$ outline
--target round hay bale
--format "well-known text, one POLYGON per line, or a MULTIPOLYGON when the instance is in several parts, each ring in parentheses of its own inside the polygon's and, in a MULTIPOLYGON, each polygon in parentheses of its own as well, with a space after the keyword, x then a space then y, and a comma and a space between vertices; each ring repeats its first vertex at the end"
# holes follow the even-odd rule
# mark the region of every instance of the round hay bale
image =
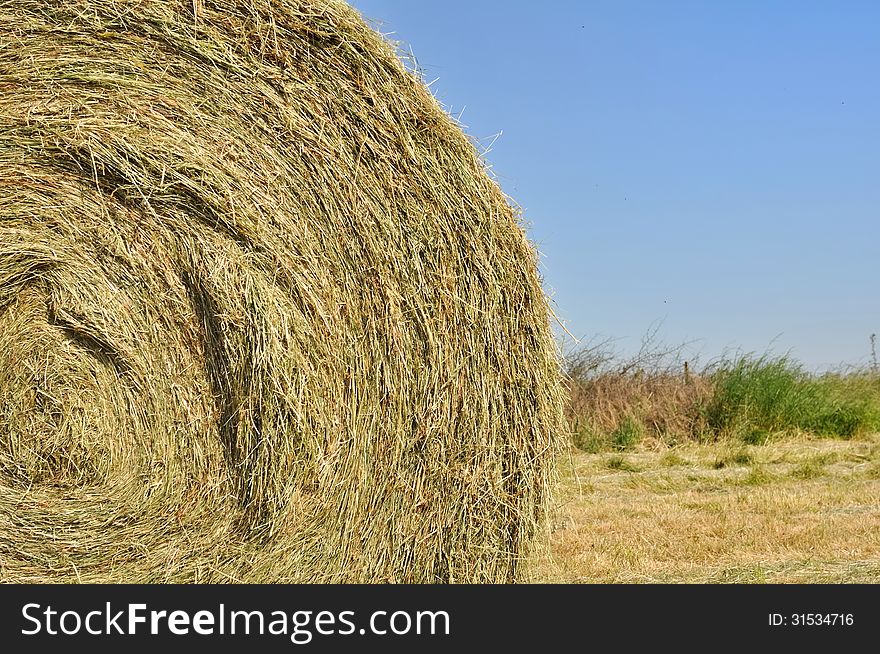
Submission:
POLYGON ((380 36, 341 0, 12 0, 0 3, 0 577, 4 581, 167 582, 498 582, 515 580, 545 503, 555 439, 562 429, 557 360, 533 253, 512 209, 461 131, 380 36))

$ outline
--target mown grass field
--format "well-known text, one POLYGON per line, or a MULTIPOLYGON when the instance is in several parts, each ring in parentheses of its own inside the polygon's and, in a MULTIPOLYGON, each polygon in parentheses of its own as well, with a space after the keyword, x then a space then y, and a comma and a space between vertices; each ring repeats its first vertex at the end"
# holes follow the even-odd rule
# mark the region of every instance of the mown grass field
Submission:
POLYGON ((693 376, 667 369, 647 371, 616 369, 572 379, 572 445, 561 458, 559 480, 548 534, 529 567, 531 581, 569 583, 880 583, 880 381, 871 370, 835 375, 808 375, 789 359, 755 359, 729 361, 693 376))
POLYGON ((728 444, 687 444, 669 448, 617 454, 574 453, 561 463, 561 476, 548 546, 538 553, 532 574, 534 582, 610 582, 861 583, 880 582, 880 435, 846 441, 792 437, 765 445, 732 447, 728 444))

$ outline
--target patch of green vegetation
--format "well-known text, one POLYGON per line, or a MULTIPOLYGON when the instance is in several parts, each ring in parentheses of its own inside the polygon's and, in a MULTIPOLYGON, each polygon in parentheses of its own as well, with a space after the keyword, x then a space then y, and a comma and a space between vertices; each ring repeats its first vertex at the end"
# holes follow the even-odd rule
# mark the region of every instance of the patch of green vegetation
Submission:
POLYGON ((626 416, 611 434, 611 441, 615 449, 619 451, 623 451, 631 449, 642 439, 644 432, 644 427, 638 420, 631 416, 626 416))
POLYGON ((741 432, 739 435, 743 443, 750 445, 766 445, 771 440, 773 433, 767 429, 759 428, 752 428, 741 432))
POLYGON ((627 472, 640 472, 641 470, 624 457, 619 455, 611 456, 607 461, 606 464, 609 469, 627 472))
POLYGON ((814 479, 823 475, 824 473, 824 467, 818 459, 811 459, 801 463, 791 471, 790 476, 802 480, 814 479))
POLYGON ((744 448, 739 450, 717 457, 713 465, 713 469, 721 469, 732 466, 746 466, 751 464, 755 461, 750 451, 744 448))
POLYGON ((572 442, 579 449, 587 453, 593 454, 611 451, 627 451, 632 449, 642 440, 644 433, 644 426, 640 421, 631 416, 626 416, 614 430, 608 433, 589 424, 578 425, 572 436, 572 442))
POLYGON ((753 465, 750 469, 748 474, 742 479, 738 481, 738 485, 745 486, 754 486, 763 485, 773 481, 773 477, 760 465, 753 465))
POLYGON ((677 467, 689 465, 689 462, 680 456, 673 450, 669 450, 660 457, 658 461, 659 465, 666 467, 677 467))
POLYGON ((824 435, 838 435, 850 438, 872 431, 880 431, 880 376, 874 374, 863 373, 846 375, 830 374, 818 378, 814 381, 817 391, 827 398, 826 406, 816 416, 812 427, 815 432, 824 435))
POLYGON ((611 447, 608 437, 600 432, 588 426, 584 426, 573 433, 572 440, 574 445, 582 451, 590 454, 594 454, 609 450, 611 447))
POLYGON ((714 393, 703 408, 705 420, 711 430, 720 434, 735 435, 748 444, 765 444, 773 434, 802 430, 824 436, 848 438, 880 428, 880 380, 870 375, 828 375, 817 377, 811 375, 789 357, 743 357, 718 364, 712 374, 714 393))

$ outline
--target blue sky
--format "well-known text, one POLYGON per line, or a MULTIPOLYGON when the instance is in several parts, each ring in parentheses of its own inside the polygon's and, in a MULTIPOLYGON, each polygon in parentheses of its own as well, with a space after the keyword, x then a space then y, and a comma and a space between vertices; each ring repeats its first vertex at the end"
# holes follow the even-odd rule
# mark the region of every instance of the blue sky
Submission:
POLYGON ((579 338, 613 338, 624 352, 636 349, 643 334, 656 325, 665 343, 688 342, 707 359, 729 350, 790 352, 813 368, 869 361, 869 334, 880 331, 880 275, 877 264, 880 194, 880 2, 685 2, 472 0, 466 1, 356 0, 352 3, 379 29, 412 50, 439 100, 486 146, 500 133, 487 157, 503 189, 523 207, 531 238, 542 254, 541 274, 567 329, 579 338))

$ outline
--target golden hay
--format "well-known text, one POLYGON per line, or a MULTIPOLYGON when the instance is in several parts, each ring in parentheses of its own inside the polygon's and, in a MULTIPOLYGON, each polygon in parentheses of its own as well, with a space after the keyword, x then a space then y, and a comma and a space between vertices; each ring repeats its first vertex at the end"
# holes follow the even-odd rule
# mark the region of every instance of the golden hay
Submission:
POLYGON ((563 431, 557 361, 533 253, 510 205, 485 170, 472 145, 385 41, 342 1, 0 0, 0 580, 112 582, 497 582, 514 580, 545 503, 555 439, 563 431))

